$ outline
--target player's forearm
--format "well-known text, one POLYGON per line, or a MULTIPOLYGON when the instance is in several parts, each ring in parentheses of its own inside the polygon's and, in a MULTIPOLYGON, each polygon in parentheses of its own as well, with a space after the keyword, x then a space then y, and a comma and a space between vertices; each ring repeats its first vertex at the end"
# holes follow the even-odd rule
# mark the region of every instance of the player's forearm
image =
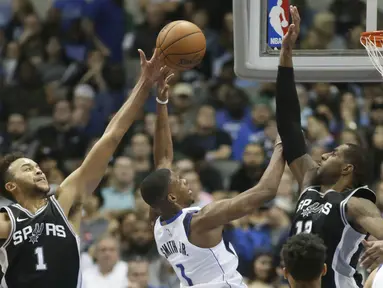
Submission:
POLYGON ((270 198, 274 198, 277 192, 282 175, 284 171, 285 165, 285 161, 283 157, 283 152, 282 145, 278 144, 275 148, 268 166, 261 178, 256 187, 264 191, 266 191, 270 198))
POLYGON ((157 117, 154 138, 154 146, 153 148, 154 152, 154 156, 155 166, 158 167, 166 163, 169 165, 173 162, 173 146, 171 133, 168 120, 168 114, 167 105, 157 103, 157 117))
POLYGON ((278 132, 281 137, 284 149, 284 157, 289 164, 306 153, 306 146, 303 134, 301 128, 300 106, 294 79, 294 72, 293 68, 279 66, 278 71, 276 90, 276 115, 278 132))
POLYGON ((128 99, 112 119, 106 129, 104 134, 108 134, 116 140, 120 141, 136 118, 137 112, 141 109, 149 95, 152 86, 152 82, 149 81, 142 76, 138 81, 131 93, 128 99))
POLYGON ((285 166, 285 162, 283 156, 283 151, 282 146, 280 144, 276 146, 269 164, 261 179, 256 186, 239 195, 238 197, 243 197, 242 202, 240 206, 244 214, 246 214, 258 207, 262 205, 266 202, 272 200, 276 195, 278 188, 285 166))

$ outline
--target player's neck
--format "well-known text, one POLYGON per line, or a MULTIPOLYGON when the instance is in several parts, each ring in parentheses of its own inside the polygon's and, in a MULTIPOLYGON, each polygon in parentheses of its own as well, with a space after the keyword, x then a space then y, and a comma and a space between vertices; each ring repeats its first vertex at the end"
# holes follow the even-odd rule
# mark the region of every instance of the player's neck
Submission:
POLYGON ((16 200, 19 205, 26 209, 33 214, 35 214, 41 207, 45 206, 47 202, 47 198, 33 198, 21 197, 17 197, 16 200))
POLYGON ((321 185, 321 189, 320 189, 322 193, 325 193, 329 191, 329 190, 339 192, 339 193, 342 192, 348 188, 349 188, 348 181, 345 180, 347 179, 340 178, 335 184, 329 185, 321 185))

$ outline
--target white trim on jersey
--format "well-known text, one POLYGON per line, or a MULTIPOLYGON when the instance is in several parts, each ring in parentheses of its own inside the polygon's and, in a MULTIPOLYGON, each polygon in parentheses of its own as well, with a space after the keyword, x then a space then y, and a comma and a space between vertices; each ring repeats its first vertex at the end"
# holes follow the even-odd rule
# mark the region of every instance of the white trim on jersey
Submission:
POLYGON ((11 229, 10 233, 8 237, 0 249, 0 264, 3 275, 0 284, 2 288, 8 288, 5 277, 5 274, 8 268, 9 264, 8 259, 8 255, 6 249, 9 243, 10 243, 16 228, 16 223, 15 218, 12 212, 9 208, 5 206, 4 209, 6 210, 10 220, 11 225, 11 229))
POLYGON ((62 217, 62 218, 67 225, 69 229, 75 238, 76 240, 78 253, 79 259, 79 272, 78 276, 77 287, 75 288, 81 288, 82 286, 82 275, 81 262, 80 243, 80 238, 74 230, 71 223, 69 221, 59 203, 55 197, 55 195, 53 195, 49 197, 49 198, 57 209, 62 217))
POLYGON ((43 212, 47 207, 49 202, 47 201, 46 205, 43 206, 38 209, 35 214, 32 214, 30 211, 23 207, 19 204, 12 204, 12 206, 17 208, 25 213, 31 218, 33 218, 37 216, 43 212))
POLYGON ((373 280, 372 287, 373 288, 379 288, 383 287, 383 271, 382 266, 383 264, 381 264, 377 270, 377 271, 373 280))
MULTIPOLYGON (((353 256, 357 251, 363 239, 365 239, 366 235, 359 232, 354 229, 350 224, 347 219, 346 207, 347 203, 352 196, 360 189, 368 189, 367 185, 357 188, 350 193, 351 194, 340 203, 340 214, 343 224, 345 225, 340 242, 339 242, 334 255, 332 266, 334 272, 334 276, 336 287, 343 288, 343 287, 358 288, 358 285, 353 277, 356 271, 350 264, 351 260, 353 256)), ((370 190, 372 193, 374 192, 370 190)))

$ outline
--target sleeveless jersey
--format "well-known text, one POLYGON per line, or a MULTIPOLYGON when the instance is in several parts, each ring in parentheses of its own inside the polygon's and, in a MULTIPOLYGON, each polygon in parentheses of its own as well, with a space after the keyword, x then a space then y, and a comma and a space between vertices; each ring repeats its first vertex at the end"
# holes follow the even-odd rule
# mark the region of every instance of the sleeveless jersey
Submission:
POLYGON ((383 264, 381 264, 378 269, 375 275, 375 277, 373 281, 372 288, 379 288, 383 287, 383 270, 382 268, 383 264))
POLYGON ((81 281, 79 247, 79 239, 72 229, 71 225, 68 221, 55 196, 50 196, 46 205, 33 214, 18 204, 2 207, 0 211, 7 213, 11 223, 11 231, 9 237, 4 240, 0 249, 1 281, 0 287, 5 288, 53 288, 72 288, 81 287, 81 281))
POLYGON ((302 194, 298 201, 290 233, 290 236, 304 232, 316 234, 322 238, 327 248, 327 252, 326 263, 328 268, 328 272, 322 279, 322 287, 329 288, 354 288, 361 287, 362 277, 356 270, 356 266, 362 249, 363 249, 361 242, 367 236, 360 233, 353 228, 348 221, 346 213, 348 200, 353 196, 370 200, 375 203, 376 199, 375 193, 366 186, 340 193, 330 190, 323 194, 319 192, 321 187, 313 186, 307 188, 302 194))
POLYGON ((161 223, 160 216, 156 221, 154 229, 154 234, 159 254, 166 258, 173 268, 177 275, 181 283, 181 287, 199 287, 220 288, 227 287, 238 288, 247 287, 244 283, 243 278, 237 270, 238 264, 238 258, 231 244, 227 243, 222 240, 218 245, 212 248, 200 248, 189 242, 188 237, 191 220, 193 216, 199 209, 197 208, 188 208, 182 210, 165 224, 161 223))

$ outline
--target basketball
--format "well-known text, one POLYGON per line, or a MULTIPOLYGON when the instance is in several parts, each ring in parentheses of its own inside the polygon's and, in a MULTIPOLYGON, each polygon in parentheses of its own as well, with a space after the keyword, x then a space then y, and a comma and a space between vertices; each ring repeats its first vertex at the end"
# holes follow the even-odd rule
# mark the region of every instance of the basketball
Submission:
POLYGON ((174 21, 165 26, 160 32, 156 41, 156 46, 160 51, 167 66, 173 69, 181 71, 191 69, 200 63, 204 56, 206 51, 206 40, 204 35, 200 28, 191 22, 185 21, 174 21))

